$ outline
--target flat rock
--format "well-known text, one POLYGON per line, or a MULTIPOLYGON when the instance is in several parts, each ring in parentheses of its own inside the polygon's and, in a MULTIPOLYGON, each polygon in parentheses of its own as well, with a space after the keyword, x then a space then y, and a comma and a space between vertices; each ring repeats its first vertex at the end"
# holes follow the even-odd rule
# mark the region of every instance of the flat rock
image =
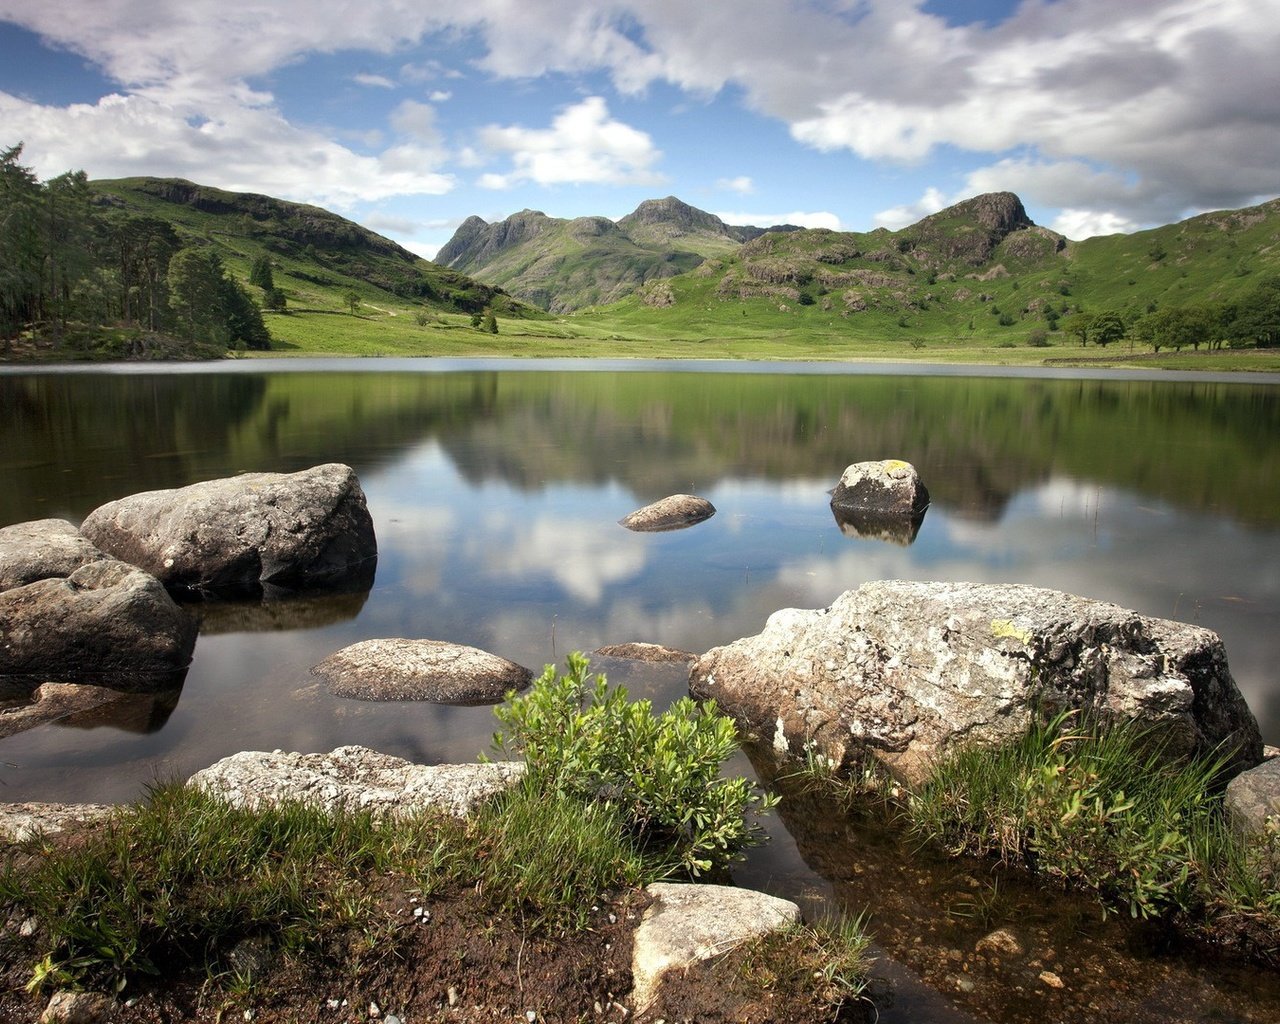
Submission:
POLYGON ((499 703, 509 691, 525 689, 533 678, 529 669, 493 654, 471 647, 439 641, 394 638, 368 640, 347 647, 329 656, 313 668, 312 672, 326 682, 331 693, 340 697, 376 701, 426 701, 467 706, 499 703))
POLYGON ((664 498, 631 513, 619 521, 620 525, 637 532, 657 532, 681 529, 697 524, 713 516, 716 510, 712 503, 703 498, 686 494, 678 494, 664 498))
POLYGON ((189 665, 198 630, 194 619, 181 610, 156 578, 137 568, 109 558, 80 565, 65 578, 47 578, 0 592, 0 676, 33 676, 35 686, 43 679, 68 680, 105 673, 137 673, 140 682, 162 677, 189 665))
POLYGON ((39 834, 54 834, 106 820, 119 809, 115 806, 99 804, 70 804, 29 802, 0 804, 0 839, 12 843, 18 843, 39 834))
POLYGON ((71 523, 60 519, 45 519, 11 525, 0 529, 0 592, 49 578, 66 578, 83 565, 106 559, 107 555, 82 536, 71 523))
POLYGON ((480 802, 510 787, 525 773, 523 762, 426 766, 358 746, 343 746, 329 753, 240 752, 194 774, 189 783, 236 806, 251 808, 298 801, 327 810, 369 810, 380 816, 404 817, 434 809, 458 817, 468 815, 480 802))
POLYGON ((1262 748, 1257 723, 1232 679, 1221 639, 1209 629, 1145 616, 1110 604, 1027 586, 893 581, 869 582, 822 610, 785 609, 770 617, 762 633, 707 652, 691 667, 690 691, 699 698, 712 698, 748 732, 772 744, 778 756, 799 756, 807 747, 845 768, 872 757, 909 785, 924 780, 935 761, 959 744, 1002 744, 1024 734, 1035 716, 1073 708, 1108 721, 1131 721, 1160 734, 1171 757, 1222 746, 1238 769, 1259 763, 1262 748))
POLYGON ((602 646, 592 653, 597 656, 655 664, 665 664, 690 662, 698 656, 692 653, 647 642, 630 642, 619 644, 602 646))
POLYGON ((792 902, 755 891, 728 886, 669 883, 653 883, 644 890, 654 900, 646 910, 634 937, 632 974, 633 980, 632 1001, 638 1016, 642 1016, 657 995, 663 975, 715 957, 751 940, 800 922, 799 908, 792 902))
POLYGON ((170 590, 199 596, 256 593, 267 587, 293 590, 337 585, 366 576, 371 585, 377 550, 373 526, 363 492, 352 468, 341 464, 326 464, 292 474, 254 473, 203 482, 176 489, 140 493, 102 505, 86 518, 80 531, 98 547, 157 576, 170 590))
POLYGON ((1229 819, 1236 828, 1245 833, 1262 832, 1272 829, 1280 835, 1280 758, 1272 758, 1236 776, 1228 785, 1225 793, 1224 804, 1229 819))
POLYGON ((923 514, 930 502, 929 495, 913 465, 901 459, 854 463, 846 468, 831 496, 831 506, 845 513, 856 512, 895 516, 908 520, 923 514))

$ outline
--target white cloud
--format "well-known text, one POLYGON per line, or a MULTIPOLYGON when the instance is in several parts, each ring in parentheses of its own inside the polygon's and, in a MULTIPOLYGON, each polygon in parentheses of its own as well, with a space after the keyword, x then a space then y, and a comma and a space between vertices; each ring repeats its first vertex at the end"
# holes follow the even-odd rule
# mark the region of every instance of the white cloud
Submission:
POLYGON ((1079 240, 1094 236, 1136 232, 1141 229, 1142 225, 1114 211, 1103 211, 1068 208, 1063 210, 1050 225, 1053 230, 1071 239, 1079 240))
POLYGON ((446 102, 452 98, 452 92, 447 90, 434 90, 427 96, 431 102, 438 103, 446 102))
POLYGON ((766 227, 777 225, 789 224, 807 228, 825 228, 833 230, 842 230, 839 218, 836 214, 826 211, 794 211, 783 213, 759 213, 735 211, 719 211, 714 214, 727 224, 766 227))
POLYGON ((651 168, 662 157, 648 134, 611 118, 604 100, 596 95, 561 110, 548 129, 490 125, 480 130, 480 145, 491 153, 510 156, 513 169, 506 173, 486 173, 477 182, 483 188, 502 189, 524 182, 546 185, 577 183, 657 185, 663 182, 663 177, 651 168))
POLYGON ((352 80, 358 84, 370 87, 388 89, 396 89, 396 82, 382 75, 367 73, 358 73, 352 76, 352 80))
POLYGON ((718 178, 715 184, 716 189, 735 192, 742 195, 749 195, 755 191, 754 182, 749 176, 739 176, 731 178, 718 178))
POLYGON ((396 131, 421 143, 433 144, 439 141, 440 134, 437 122, 437 111, 433 106, 411 100, 403 100, 391 114, 390 123, 396 131))
POLYGON ((873 224, 895 230, 908 226, 931 214, 938 212, 946 207, 950 201, 937 188, 929 187, 919 200, 912 204, 894 207, 875 213, 873 224))

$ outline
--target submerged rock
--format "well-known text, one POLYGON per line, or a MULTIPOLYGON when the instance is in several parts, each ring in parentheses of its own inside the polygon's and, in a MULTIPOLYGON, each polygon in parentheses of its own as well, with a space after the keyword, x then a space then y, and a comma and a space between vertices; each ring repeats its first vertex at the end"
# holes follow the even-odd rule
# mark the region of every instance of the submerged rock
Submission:
POLYGON ((340 697, 376 701, 428 701, 445 704, 468 705, 494 704, 501 701, 508 691, 525 689, 533 678, 530 670, 506 659, 475 648, 441 641, 393 638, 363 641, 336 652, 312 668, 312 672, 326 682, 331 693, 340 697))
POLYGON ((689 662, 695 659, 696 654, 647 642, 629 642, 620 644, 602 646, 592 653, 596 656, 655 664, 663 664, 689 662))
POLYGON ((240 752, 194 774, 187 783, 239 807, 271 806, 288 801, 298 801, 327 810, 369 810, 381 816, 402 817, 434 809, 459 817, 464 816, 482 801, 512 786, 526 770, 522 762, 424 766, 359 746, 343 746, 329 753, 240 752))
POLYGON ((619 521, 620 525, 637 532, 657 532, 681 529, 697 524, 713 516, 716 510, 712 503, 703 498, 686 494, 678 494, 664 498, 631 513, 619 521))
POLYGON ((922 515, 930 502, 929 494, 913 465, 901 460, 887 460, 855 463, 846 468, 831 496, 832 509, 847 516, 852 513, 909 520, 922 515))
POLYGON ((88 515, 80 531, 102 550, 151 572, 173 591, 201 596, 256 593, 266 586, 289 590, 337 585, 364 578, 371 586, 377 551, 373 525, 363 492, 352 468, 339 464, 326 464, 292 474, 256 473, 208 481, 176 489, 140 493, 105 504, 88 515))
POLYGON ((167 679, 172 672, 185 668, 191 660, 197 629, 195 621, 181 610, 156 578, 137 568, 106 557, 81 565, 64 578, 46 578, 0 592, 0 676, 31 677, 33 688, 46 678, 68 681, 105 674, 135 674, 144 683, 152 678, 167 679))
POLYGON ((633 980, 632 999, 636 1014, 642 1017, 659 995, 661 980, 667 972, 686 970, 697 963, 715 958, 744 943, 799 922, 801 913, 795 903, 759 892, 730 886, 670 883, 653 883, 644 890, 654 901, 646 910, 634 937, 632 974, 633 980))
POLYGON ((762 633, 707 652, 691 668, 690 691, 697 697, 715 699, 722 710, 784 755, 802 756, 807 749, 847 768, 866 756, 877 760, 909 784, 923 780, 934 761, 961 743, 1001 744, 1025 733, 1034 715, 1074 708, 1110 721, 1132 721, 1165 739, 1170 757, 1222 746, 1238 768, 1256 764, 1262 755, 1258 726, 1229 672, 1223 641, 1209 629, 1145 616, 1110 604, 1028 586, 880 581, 843 594, 829 609, 786 609, 771 615, 762 633))

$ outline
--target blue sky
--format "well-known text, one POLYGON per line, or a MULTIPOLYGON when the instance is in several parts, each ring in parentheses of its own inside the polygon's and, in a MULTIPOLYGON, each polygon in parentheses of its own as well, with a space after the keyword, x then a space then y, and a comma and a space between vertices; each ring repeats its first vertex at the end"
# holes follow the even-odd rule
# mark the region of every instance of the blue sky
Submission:
POLYGON ((1280 0, 735 0, 692 4, 682 0, 267 0, 0 0, 0 146, 24 142, 24 161, 43 177, 82 167, 93 177, 151 174, 316 203, 345 214, 430 257, 471 213, 491 221, 528 207, 556 216, 625 215, 644 199, 672 194, 735 223, 793 223, 856 230, 902 226, 962 198, 1005 188, 1021 195, 1034 220, 1076 238, 1167 223, 1201 211, 1254 204, 1280 192, 1280 0))

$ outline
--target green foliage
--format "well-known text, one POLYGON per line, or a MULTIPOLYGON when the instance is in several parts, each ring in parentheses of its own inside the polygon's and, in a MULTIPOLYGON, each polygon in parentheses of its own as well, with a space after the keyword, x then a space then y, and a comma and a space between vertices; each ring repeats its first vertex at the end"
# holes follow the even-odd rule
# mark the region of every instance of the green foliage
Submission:
POLYGON ((345 292, 343 298, 344 304, 352 316, 357 315, 360 309, 362 300, 360 294, 353 289, 345 292))
POLYGON ((759 829, 745 819, 752 806, 765 811, 775 801, 755 794, 748 779, 719 777, 723 763, 737 750, 737 733, 732 721, 713 707, 683 697, 658 716, 648 700, 630 701, 624 688, 611 688, 604 676, 590 677, 586 658, 576 652, 568 655, 566 673, 558 676, 551 665, 524 695, 512 695, 494 712, 510 733, 495 733, 495 748, 523 754, 532 782, 544 792, 564 794, 582 800, 603 802, 621 809, 633 833, 649 849, 668 850, 682 868, 696 875, 731 861, 742 848, 759 840, 759 829))
MULTIPOLYGON (((1008 862, 1024 863, 1043 875, 1096 891, 1106 907, 1123 909, 1135 917, 1198 913, 1207 905, 1218 904, 1240 914, 1249 897, 1249 884, 1233 865, 1240 860, 1239 841, 1223 825, 1215 786, 1226 759, 1203 757, 1179 763, 1171 760, 1152 736, 1132 728, 1072 727, 1070 715, 1033 727, 1022 740, 1002 748, 967 748, 948 758, 908 803, 911 826, 922 837, 943 843, 952 853, 993 854, 1008 862)), ((1280 901, 1273 882, 1257 891, 1248 912, 1268 914, 1280 924, 1280 901)))
POLYGON ((248 281, 250 285, 259 287, 265 292, 270 292, 274 290, 275 286, 271 260, 267 254, 263 253, 254 259, 249 275, 248 281))
POLYGON ((1127 326, 1122 316, 1114 311, 1106 311, 1096 315, 1091 319, 1088 329, 1090 337, 1099 347, 1103 347, 1126 336, 1127 326))
POLYGON ((485 332, 491 334, 498 334, 499 330, 496 317, 492 309, 486 309, 483 316, 483 321, 481 329, 485 332))
POLYGON ((842 1009, 866 999, 867 979, 873 962, 868 953, 870 945, 863 916, 834 919, 825 918, 812 925, 796 924, 751 943, 744 952, 740 973, 752 992, 769 991, 779 1006, 802 1000, 813 991, 825 1003, 832 1020, 850 1019, 842 1015, 842 1009))
POLYGON ((1027 340, 1028 347, 1041 348, 1049 346, 1048 333, 1044 328, 1034 328, 1028 333, 1027 340))

